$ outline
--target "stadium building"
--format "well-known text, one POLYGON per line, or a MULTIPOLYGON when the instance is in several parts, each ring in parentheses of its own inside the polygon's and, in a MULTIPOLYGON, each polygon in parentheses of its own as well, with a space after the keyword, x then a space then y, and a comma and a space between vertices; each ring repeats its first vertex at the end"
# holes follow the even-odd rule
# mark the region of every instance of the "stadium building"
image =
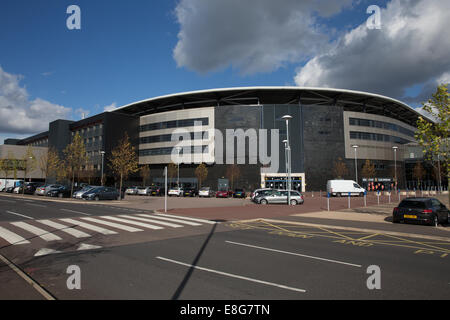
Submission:
MULTIPOLYGON (((355 179, 358 174, 358 182, 365 186, 371 182, 381 183, 387 187, 392 185, 396 175, 400 187, 405 187, 414 180, 411 176, 411 164, 422 159, 422 151, 415 143, 414 134, 419 113, 401 101, 380 95, 357 91, 319 88, 285 87, 246 87, 204 90, 166 95, 132 103, 108 112, 78 121, 57 120, 49 124, 49 131, 20 141, 10 140, 12 144, 45 147, 54 147, 61 152, 77 131, 84 138, 90 160, 85 169, 95 170, 100 177, 101 151, 105 151, 105 160, 126 131, 139 154, 139 165, 150 164, 152 183, 162 183, 164 166, 174 161, 173 155, 181 152, 183 157, 191 155, 197 161, 176 163, 179 167, 179 182, 184 185, 198 186, 195 171, 199 162, 207 163, 208 175, 202 186, 211 186, 214 190, 234 187, 248 190, 259 187, 286 188, 285 141, 287 138, 285 115, 293 116, 289 123, 289 136, 291 151, 292 186, 300 191, 325 190, 327 180, 335 178, 339 174, 344 178, 355 179), (278 164, 273 172, 268 172, 271 166, 261 161, 260 148, 266 149, 272 161, 276 156, 278 164), (363 168, 367 159, 375 166, 375 176, 365 177, 363 168), (230 178, 229 169, 232 163, 236 164, 238 175, 230 178), (336 172, 342 162, 347 170, 336 172), (260 144, 264 135, 267 141, 265 146, 260 144), (234 141, 231 149, 225 141, 234 141)), ((129 184, 138 184, 138 176, 130 178, 129 184)), ((430 185, 435 185, 431 178, 427 177, 430 185)))

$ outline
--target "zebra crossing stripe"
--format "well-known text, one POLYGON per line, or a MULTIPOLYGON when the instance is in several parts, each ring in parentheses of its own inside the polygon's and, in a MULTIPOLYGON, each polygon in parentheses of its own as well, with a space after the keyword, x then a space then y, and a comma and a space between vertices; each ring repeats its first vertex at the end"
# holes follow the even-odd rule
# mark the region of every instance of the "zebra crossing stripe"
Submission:
POLYGON ((94 218, 88 217, 84 217, 80 219, 100 224, 103 224, 114 228, 131 232, 135 232, 142 231, 144 230, 140 229, 123 225, 106 221, 94 218))
POLYGON ((170 217, 182 219, 186 220, 199 222, 209 224, 214 224, 218 223, 216 221, 212 221, 203 219, 187 217, 183 216, 177 216, 169 214, 156 213, 155 215, 167 217, 170 217))
POLYGON ((25 230, 37 236, 46 241, 53 241, 62 240, 60 237, 48 232, 48 231, 39 228, 29 224, 22 222, 11 222, 11 224, 17 227, 25 230))
POLYGON ((2 238, 8 242, 13 245, 27 244, 30 243, 30 242, 26 240, 22 237, 2 227, 0 227, 0 238, 2 238))
MULTIPOLYGON (((163 229, 163 227, 153 225, 141 222, 135 221, 134 221, 127 219, 120 218, 108 216, 102 216, 102 218, 111 220, 125 223, 139 226, 147 228, 156 230, 161 229, 163 229)), ((123 217, 125 216, 120 216, 123 217)), ((127 217, 126 215, 125 217, 127 217)))
POLYGON ((92 236, 86 233, 75 229, 69 226, 64 225, 48 220, 38 220, 38 222, 56 229, 58 229, 58 231, 64 232, 71 235, 76 238, 81 238, 90 237, 92 236))
POLYGON ((75 220, 66 218, 62 219, 58 219, 60 220, 67 223, 79 226, 85 229, 91 230, 102 234, 107 235, 117 234, 117 232, 103 228, 90 224, 75 220))
POLYGON ((138 216, 140 216, 148 218, 165 220, 189 225, 194 226, 200 226, 201 224, 193 222, 180 220, 181 219, 176 219, 163 217, 147 214, 138 214, 138 216))
POLYGON ((143 218, 134 216, 131 216, 121 215, 121 217, 125 217, 130 219, 142 221, 147 222, 154 223, 170 227, 177 228, 182 227, 184 226, 168 222, 154 220, 154 219, 143 218))

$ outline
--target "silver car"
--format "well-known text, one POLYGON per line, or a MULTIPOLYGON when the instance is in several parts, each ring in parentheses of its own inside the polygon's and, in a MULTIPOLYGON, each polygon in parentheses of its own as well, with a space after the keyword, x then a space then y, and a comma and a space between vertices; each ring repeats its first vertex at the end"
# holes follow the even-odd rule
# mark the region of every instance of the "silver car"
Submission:
POLYGON ((98 188, 95 186, 87 186, 82 189, 73 193, 73 198, 82 199, 83 194, 84 194, 89 191, 95 188, 98 188))
MULTIPOLYGON (((288 191, 286 190, 277 190, 275 191, 266 193, 266 194, 262 196, 257 198, 257 203, 265 205, 268 204, 287 204, 288 196, 288 191)), ((300 192, 296 191, 290 191, 290 204, 292 205, 303 204, 304 202, 303 196, 300 192)))
POLYGON ((138 187, 130 187, 125 190, 125 194, 130 195, 137 195, 138 193, 138 187))
POLYGON ((137 191, 137 195, 141 195, 150 196, 151 194, 151 187, 139 187, 136 189, 138 189, 137 191))

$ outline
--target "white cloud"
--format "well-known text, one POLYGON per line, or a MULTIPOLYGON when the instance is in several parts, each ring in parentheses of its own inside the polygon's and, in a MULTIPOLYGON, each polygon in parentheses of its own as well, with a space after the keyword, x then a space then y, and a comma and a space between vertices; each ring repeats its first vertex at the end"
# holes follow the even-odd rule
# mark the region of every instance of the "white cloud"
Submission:
POLYGON ((114 102, 110 105, 106 106, 103 108, 104 112, 109 112, 114 110, 118 107, 117 106, 116 102, 114 102))
POLYGON ((316 22, 316 16, 328 17, 337 13, 344 7, 352 4, 352 0, 339 0, 331 1, 321 0, 311 1, 289 0, 249 0, 245 1, 237 0, 180 0, 175 10, 176 15, 180 28, 178 35, 178 42, 173 52, 173 56, 179 67, 184 67, 202 73, 222 69, 231 66, 238 69, 244 74, 273 71, 288 63, 304 61, 328 45, 328 39, 327 30, 316 22))
POLYGON ((30 100, 26 89, 20 85, 21 76, 12 74, 5 72, 0 66, 0 133, 27 134, 32 134, 48 130, 48 123, 54 120, 67 117, 70 113, 71 109, 50 102, 39 98, 30 100))
POLYGON ((435 89, 438 81, 449 80, 450 64, 450 38, 446 33, 450 26, 450 2, 435 0, 392 0, 381 12, 382 30, 369 30, 364 23, 344 35, 328 52, 315 56, 303 67, 299 69, 295 78, 296 84, 300 86, 321 86, 360 90, 384 94, 398 98, 402 98, 406 89, 419 84, 425 84, 421 94, 416 97, 416 101, 430 95, 435 89))

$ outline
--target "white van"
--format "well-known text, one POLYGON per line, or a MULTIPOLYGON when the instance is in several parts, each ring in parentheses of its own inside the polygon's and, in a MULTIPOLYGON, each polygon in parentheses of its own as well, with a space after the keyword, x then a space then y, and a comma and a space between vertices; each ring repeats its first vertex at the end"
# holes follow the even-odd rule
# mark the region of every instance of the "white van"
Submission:
POLYGON ((16 187, 22 183, 22 180, 6 179, 0 179, 0 192, 6 191, 5 190, 6 188, 11 187, 16 187))
POLYGON ((352 196, 363 196, 366 191, 366 190, 358 185, 355 181, 351 180, 329 180, 327 183, 327 191, 330 195, 339 197, 342 196, 348 196, 349 192, 352 196))

